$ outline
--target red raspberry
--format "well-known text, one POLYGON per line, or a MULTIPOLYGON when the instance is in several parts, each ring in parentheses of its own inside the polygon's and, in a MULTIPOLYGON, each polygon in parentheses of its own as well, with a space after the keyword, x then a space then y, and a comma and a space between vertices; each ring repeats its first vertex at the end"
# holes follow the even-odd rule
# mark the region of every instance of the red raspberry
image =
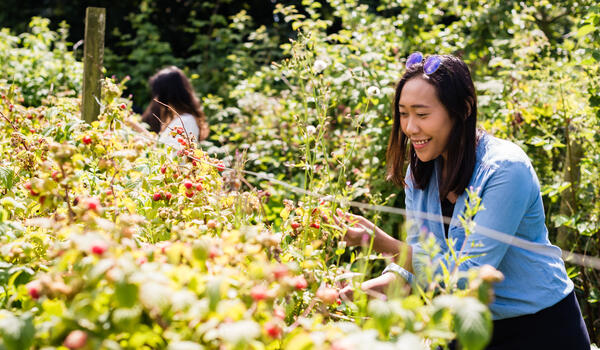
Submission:
POLYGON ((193 183, 191 181, 187 180, 183 182, 183 184, 185 188, 189 190, 190 189, 193 187, 193 183))
POLYGON ((162 194, 160 193, 154 193, 152 198, 153 198, 154 201, 158 201, 162 199, 162 194))
POLYGON ((120 107, 122 110, 125 110, 127 106, 125 104, 121 104, 120 107))
POLYGON ((211 247, 209 250, 209 257, 210 259, 214 259, 216 257, 220 255, 220 251, 215 247, 211 247))
POLYGON ((292 222, 291 225, 292 229, 296 230, 297 229, 301 226, 301 224, 297 222, 292 222))
POLYGON ((35 281, 29 282, 26 286, 29 295, 34 299, 38 299, 41 295, 42 286, 40 282, 36 280, 35 281))
POLYGON ((294 280, 294 287, 299 290, 304 289, 308 286, 306 279, 305 280, 304 276, 297 276, 294 280))
POLYGON ((274 267, 272 273, 273 271, 274 278, 278 280, 287 276, 289 271, 287 266, 283 264, 279 264, 274 267))
POLYGON ((268 336, 272 338, 279 338, 282 332, 281 328, 275 323, 271 322, 266 322, 264 325, 264 329, 268 336))
POLYGON ((97 255, 103 255, 104 253, 108 248, 107 244, 103 241, 97 241, 93 243, 91 247, 91 252, 97 255))
POLYGON ((316 293, 317 298, 318 298, 324 302, 324 303, 329 305, 334 303, 338 300, 339 296, 339 295, 338 291, 332 288, 326 287, 322 287, 324 288, 319 288, 316 293))
POLYGON ((258 301, 262 300, 267 299, 269 295, 269 291, 268 290, 265 286, 261 285, 256 285, 258 286, 255 286, 251 289, 250 294, 253 299, 253 300, 258 301))
POLYGON ((90 136, 89 135, 85 135, 82 139, 82 142, 86 145, 88 145, 92 143, 92 140, 90 136))
POLYGON ((90 210, 98 212, 101 207, 99 200, 97 198, 91 197, 93 198, 88 198, 86 202, 87 204, 87 209, 90 210))
POLYGON ((70 332, 68 336, 65 339, 63 343, 64 346, 71 350, 83 348, 86 344, 87 338, 87 333, 81 330, 75 330, 70 332))
POLYGON ((312 222, 310 226, 314 228, 318 229, 320 228, 320 224, 315 222, 312 222))

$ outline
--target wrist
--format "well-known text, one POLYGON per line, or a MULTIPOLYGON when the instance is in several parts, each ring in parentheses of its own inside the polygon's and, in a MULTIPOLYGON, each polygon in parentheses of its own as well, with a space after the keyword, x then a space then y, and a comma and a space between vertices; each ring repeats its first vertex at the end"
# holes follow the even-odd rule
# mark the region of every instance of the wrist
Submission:
POLYGON ((396 275, 400 277, 408 283, 411 284, 414 282, 415 276, 411 273, 405 269, 398 265, 394 263, 392 263, 387 266, 386 267, 382 273, 382 276, 388 274, 392 274, 396 275))
POLYGON ((386 233, 379 229, 375 229, 375 236, 374 243, 376 251, 387 254, 396 255, 398 254, 399 250, 400 241, 397 240, 386 233))

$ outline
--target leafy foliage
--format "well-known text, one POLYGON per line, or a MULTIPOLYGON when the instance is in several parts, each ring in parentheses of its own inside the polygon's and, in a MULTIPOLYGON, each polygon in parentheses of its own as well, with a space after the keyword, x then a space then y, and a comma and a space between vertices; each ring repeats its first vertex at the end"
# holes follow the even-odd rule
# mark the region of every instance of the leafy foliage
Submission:
POLYGON ((422 291, 424 297, 409 293, 399 284, 388 300, 369 300, 365 294, 357 292, 354 301, 341 301, 336 288, 340 274, 351 272, 345 283, 359 284, 370 270, 371 251, 356 249, 347 263, 339 260, 346 250, 338 232, 323 219, 335 205, 326 199, 301 202, 285 201, 276 226, 266 220, 269 194, 263 190, 242 191, 240 175, 221 161, 210 157, 178 131, 172 131, 182 148, 168 148, 149 137, 133 132, 124 121, 132 116, 129 108, 131 101, 121 96, 126 81, 104 80, 100 119, 91 125, 81 122, 78 99, 47 94, 39 106, 24 106, 21 85, 0 85, 3 95, 0 101, 0 152, 15 155, 0 160, 2 204, 0 211, 0 332, 2 349, 61 348, 137 349, 142 348, 192 349, 305 347, 336 348, 360 338, 365 346, 423 346, 425 340, 434 347, 458 336, 475 350, 489 338, 489 328, 481 328, 482 320, 489 320, 490 313, 479 298, 479 287, 490 284, 476 274, 470 275, 471 287, 462 291, 449 284, 445 289, 422 291), (443 295, 454 295, 451 303, 434 309, 430 306, 443 295), (458 318, 431 316, 446 310, 458 318))
MULTIPOLYGON (((219 174, 208 164, 186 160, 131 132, 121 123, 133 101, 119 97, 124 83, 106 82, 113 98, 104 102, 103 119, 91 128, 78 120, 77 101, 56 95, 76 96, 82 68, 66 49, 65 32, 51 32, 45 19, 32 20, 32 33, 16 36, 2 30, 0 83, 3 136, 0 140, 1 152, 16 155, 0 162, 0 233, 3 238, 0 299, 9 312, 0 317, 27 320, 26 309, 31 311, 36 332, 34 346, 61 344, 73 330, 84 329, 91 344, 107 346, 193 347, 189 341, 209 347, 267 344, 273 347, 327 346, 364 343, 379 348, 385 342, 417 349, 425 338, 433 348, 457 336, 466 348, 482 348, 489 334, 489 317, 475 298, 487 303, 489 287, 456 294, 453 286, 420 296, 393 293, 389 301, 369 301, 363 294, 352 304, 326 304, 316 297, 319 288, 334 287, 336 274, 349 271, 363 273, 356 283, 377 271, 383 259, 372 257, 368 249, 347 250, 317 213, 327 214, 335 205, 305 195, 294 195, 264 181, 230 171, 219 174), (182 177, 203 185, 203 195, 188 197, 182 177), (102 255, 94 254, 85 242, 101 238, 108 247, 102 255), (274 295, 256 302, 250 294, 253 287, 264 287, 274 295), (25 286, 29 281, 38 281, 44 296, 33 299, 25 286), (95 197, 104 211, 92 214, 85 207, 95 197), (289 272, 285 281, 273 278, 281 262, 289 272), (242 192, 243 180, 264 189, 242 192), (307 289, 294 288, 300 277, 307 281, 307 289), (246 330, 240 338, 226 338, 239 329, 246 330), (328 334, 320 344, 315 332, 328 334), (62 294, 64 285, 78 288, 62 294), (338 320, 353 320, 351 327, 338 320)), ((305 190, 331 195, 335 201, 351 199, 403 207, 402 192, 385 182, 385 148, 390 129, 394 84, 403 72, 403 58, 413 51, 459 54, 469 65, 477 86, 480 125, 494 134, 514 141, 527 151, 540 178, 551 240, 567 250, 598 256, 599 156, 600 84, 597 79, 600 59, 600 6, 588 1, 542 1, 442 2, 397 1, 365 2, 334 0, 295 7, 280 4, 273 15, 280 21, 272 28, 258 27, 246 11, 229 18, 218 14, 205 21, 190 15, 183 23, 194 44, 176 53, 154 19, 161 14, 151 2, 143 2, 127 19, 136 34, 126 35, 106 57, 109 73, 132 76, 129 85, 138 105, 145 100, 147 77, 168 63, 183 66, 200 94, 212 128, 211 139, 189 154, 217 165, 216 155, 232 168, 268 172, 305 190), (287 27, 297 31, 291 40, 278 32, 287 27)), ((593 341, 600 342, 598 302, 600 276, 593 268, 569 267, 593 341)), ((402 218, 377 214, 373 220, 389 232, 401 237, 402 218)))

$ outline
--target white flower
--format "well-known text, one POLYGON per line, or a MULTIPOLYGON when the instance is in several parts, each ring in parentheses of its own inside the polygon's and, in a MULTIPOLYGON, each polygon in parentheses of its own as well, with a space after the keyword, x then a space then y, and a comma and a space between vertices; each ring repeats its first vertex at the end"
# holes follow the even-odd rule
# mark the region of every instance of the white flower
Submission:
POLYGON ((306 129, 306 131, 308 135, 312 135, 316 133, 316 128, 312 125, 308 125, 306 129))
POLYGON ((221 324, 218 329, 219 337, 229 343, 239 345, 237 344, 246 343, 254 339, 260 335, 260 327, 256 322, 248 320, 244 320, 232 323, 221 324))
POLYGON ((367 95, 370 96, 376 97, 380 95, 380 90, 379 88, 375 86, 372 86, 367 89, 367 95))
POLYGON ((416 335, 411 333, 403 333, 398 339, 396 345, 397 349, 408 349, 423 350, 427 349, 423 340, 416 335))
POLYGON ((202 346, 196 343, 189 341, 177 341, 169 344, 168 349, 169 350, 202 350, 203 348, 202 346))
POLYGON ((328 63, 320 59, 316 59, 313 66, 313 71, 316 75, 317 74, 323 71, 328 65, 328 63))

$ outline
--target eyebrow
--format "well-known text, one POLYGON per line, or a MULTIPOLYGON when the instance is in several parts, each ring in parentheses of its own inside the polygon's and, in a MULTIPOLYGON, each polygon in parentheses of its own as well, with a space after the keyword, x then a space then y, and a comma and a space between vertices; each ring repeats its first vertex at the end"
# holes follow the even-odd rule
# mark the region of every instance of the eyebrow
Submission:
MULTIPOLYGON (((418 104, 414 104, 409 107, 416 108, 430 108, 430 106, 426 105, 418 104)), ((397 105, 400 107, 407 107, 401 104, 397 105)))

